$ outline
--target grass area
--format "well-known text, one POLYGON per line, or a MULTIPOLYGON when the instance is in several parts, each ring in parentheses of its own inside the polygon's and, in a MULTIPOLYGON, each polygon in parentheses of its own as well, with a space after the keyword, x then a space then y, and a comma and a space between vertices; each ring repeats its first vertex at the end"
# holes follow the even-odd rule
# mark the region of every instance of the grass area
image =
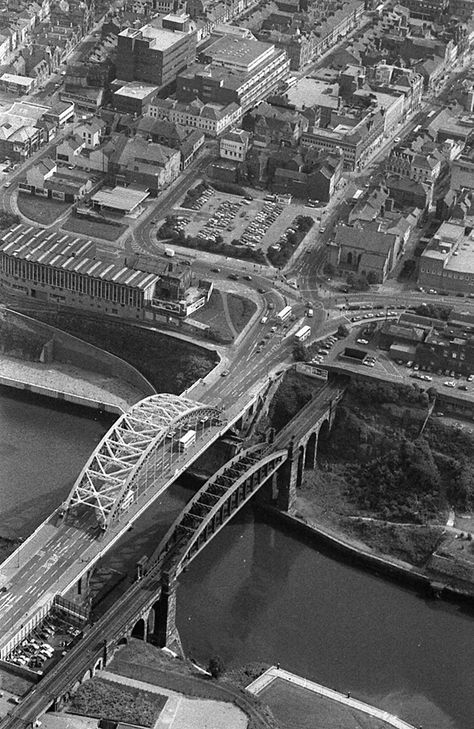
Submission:
POLYGON ((58 201, 19 193, 17 199, 18 208, 22 214, 31 220, 45 225, 49 225, 53 223, 71 208, 71 204, 58 201))
POLYGON ((389 725, 382 721, 350 707, 296 685, 291 684, 283 679, 276 679, 258 695, 270 708, 282 729, 341 729, 389 729, 389 725))
POLYGON ((257 307, 255 303, 249 299, 235 294, 227 294, 227 301, 230 318, 235 329, 239 333, 242 331, 255 312, 257 307))
POLYGON ((248 693, 225 676, 216 681, 198 671, 191 661, 172 657, 149 643, 132 639, 127 645, 120 649, 107 669, 116 673, 175 691, 192 697, 233 703, 249 716, 248 729, 279 729, 268 711, 258 698, 248 693))
POLYGON ((19 545, 21 541, 2 537, 0 537, 0 564, 11 554, 12 554, 19 545))
POLYGON ((94 238, 98 238, 110 241, 115 241, 127 230, 127 226, 123 224, 114 225, 75 217, 70 217, 61 227, 63 231, 81 234, 94 238))
POLYGON ((223 295, 219 290, 214 288, 212 292, 208 303, 204 307, 193 314, 192 318, 211 327, 211 329, 216 335, 219 341, 223 343, 230 343, 233 339, 233 334, 228 324, 223 301, 223 295))
POLYGON ((24 696, 35 685, 34 681, 14 674, 3 668, 0 668, 0 689, 7 691, 17 696, 24 696))
POLYGON ((180 393, 198 379, 206 375, 215 364, 215 357, 214 353, 186 341, 167 336, 152 330, 119 321, 89 316, 83 313, 56 312, 36 311, 35 317, 51 325, 68 332, 127 361, 143 374, 153 385, 158 392, 180 393))
POLYGON ((93 678, 80 686, 72 699, 72 708, 75 712, 89 716, 141 725, 147 727, 153 726, 166 702, 167 697, 132 687, 117 684, 97 678, 93 678))

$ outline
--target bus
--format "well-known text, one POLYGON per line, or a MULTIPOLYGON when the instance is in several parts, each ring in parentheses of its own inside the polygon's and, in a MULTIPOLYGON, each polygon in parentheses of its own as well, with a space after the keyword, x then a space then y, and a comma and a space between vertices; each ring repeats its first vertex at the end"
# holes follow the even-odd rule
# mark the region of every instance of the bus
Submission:
POLYGON ((288 305, 283 308, 276 316, 279 322, 283 322, 287 319, 288 319, 291 314, 292 310, 292 307, 288 305))
POLYGON ((196 442, 196 430, 189 430, 178 440, 178 447, 180 452, 183 452, 196 442))
POLYGON ((295 342, 300 343, 304 342, 307 338, 308 339, 311 333, 311 328, 307 325, 305 325, 298 330, 295 335, 295 342))

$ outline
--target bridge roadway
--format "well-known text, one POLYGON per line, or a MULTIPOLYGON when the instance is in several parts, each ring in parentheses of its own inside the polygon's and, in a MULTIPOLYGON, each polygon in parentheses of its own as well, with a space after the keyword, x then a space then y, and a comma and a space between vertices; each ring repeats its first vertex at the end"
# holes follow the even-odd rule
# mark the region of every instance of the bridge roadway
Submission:
POLYGON ((213 385, 200 383, 189 393, 192 399, 208 405, 218 405, 224 410, 227 423, 222 426, 209 428, 193 447, 176 461, 174 471, 163 475, 126 513, 125 517, 115 524, 99 539, 97 535, 97 520, 92 510, 76 519, 59 520, 57 512, 53 513, 0 567, 0 657, 6 657, 18 636, 23 637, 48 610, 56 594, 63 595, 76 584, 113 545, 160 494, 165 490, 216 440, 234 423, 267 381, 271 372, 278 370, 285 361, 290 361, 293 344, 292 335, 278 332, 264 352, 256 353, 257 343, 263 328, 256 324, 237 350, 228 376, 220 378, 213 385))
MULTIPOLYGON (((132 584, 128 589, 94 625, 86 628, 84 636, 34 688, 25 697, 0 724, 0 729, 23 729, 27 725, 32 723, 58 698, 72 687, 76 681, 81 679, 98 658, 104 655, 105 644, 112 643, 123 627, 141 613, 141 609, 150 602, 151 596, 159 591, 161 584, 161 568, 169 555, 164 555, 157 560, 150 572, 141 580, 132 584)), ((305 434, 310 426, 324 413, 330 399, 342 391, 338 385, 326 384, 315 398, 306 405, 276 437, 273 443, 268 446, 268 453, 288 446, 291 435, 299 436, 305 434)))

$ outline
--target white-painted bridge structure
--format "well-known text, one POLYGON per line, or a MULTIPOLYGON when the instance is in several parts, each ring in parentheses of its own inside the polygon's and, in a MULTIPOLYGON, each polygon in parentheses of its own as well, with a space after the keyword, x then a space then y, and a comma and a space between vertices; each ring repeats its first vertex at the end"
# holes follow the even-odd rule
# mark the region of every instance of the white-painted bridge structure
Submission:
POLYGON ((195 401, 186 396, 163 394, 152 395, 137 403, 119 418, 100 441, 76 480, 65 502, 8 558, 0 566, 0 658, 6 659, 15 646, 25 638, 50 610, 56 596, 83 589, 94 565, 130 527, 133 522, 215 441, 225 433, 258 398, 260 386, 225 411, 220 407, 195 401), (196 432, 196 441, 182 453, 177 442, 190 429, 196 432))
POLYGON ((149 487, 171 471, 182 455, 177 448, 177 443, 183 434, 192 429, 198 438, 210 427, 222 425, 225 420, 221 410, 192 400, 186 397, 167 394, 150 396, 134 405, 128 412, 123 414, 102 439, 83 468, 62 508, 64 513, 81 506, 91 508, 95 513, 99 524, 104 530, 124 518, 125 514, 149 487))

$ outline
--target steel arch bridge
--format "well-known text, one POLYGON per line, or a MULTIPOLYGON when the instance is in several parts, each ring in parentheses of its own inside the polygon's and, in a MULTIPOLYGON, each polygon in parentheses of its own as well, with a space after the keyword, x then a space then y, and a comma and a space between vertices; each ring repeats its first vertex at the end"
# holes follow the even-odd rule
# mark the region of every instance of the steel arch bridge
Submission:
POLYGON ((268 444, 260 444, 240 452, 229 461, 207 481, 189 502, 165 535, 152 556, 147 566, 146 573, 153 573, 157 567, 173 572, 174 577, 178 576, 193 559, 265 482, 275 474, 288 457, 288 449, 268 453, 268 444))
POLYGON ((167 474, 179 456, 177 442, 182 435, 190 429, 195 429, 198 438, 206 428, 222 424, 225 420, 221 409, 199 403, 185 397, 168 394, 156 394, 148 397, 135 404, 128 412, 123 414, 104 436, 83 468, 63 506, 65 511, 81 506, 90 508, 95 511, 99 525, 105 530, 114 522, 118 521, 148 488, 160 477, 167 474))

